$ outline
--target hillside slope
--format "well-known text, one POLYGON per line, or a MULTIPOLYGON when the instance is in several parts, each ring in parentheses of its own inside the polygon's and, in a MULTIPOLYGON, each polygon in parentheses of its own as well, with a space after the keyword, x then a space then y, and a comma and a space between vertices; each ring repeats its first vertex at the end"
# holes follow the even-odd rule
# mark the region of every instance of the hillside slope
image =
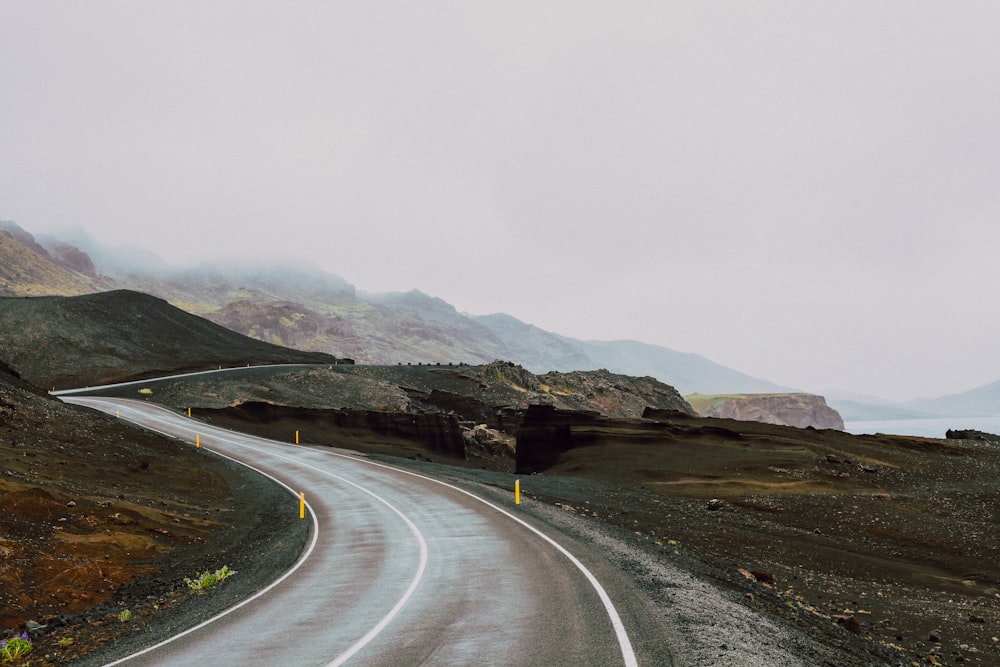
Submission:
POLYGON ((73 387, 120 381, 184 371, 257 363, 339 363, 332 355, 294 350, 248 338, 186 312, 152 296, 125 290, 80 296, 66 297, 0 298, 0 331, 5 332, 0 345, 0 355, 27 380, 42 387, 73 387))
POLYGON ((927 413, 934 413, 946 416, 960 416, 967 417, 1000 415, 1000 381, 986 385, 958 394, 944 396, 932 399, 924 399, 907 402, 904 407, 927 413))
POLYGON ((460 312, 443 300, 417 291, 364 294, 339 277, 312 267, 210 266, 179 270, 150 261, 137 262, 96 246, 83 250, 51 238, 39 243, 32 235, 12 223, 5 223, 12 234, 0 248, 0 295, 80 295, 102 290, 125 288, 151 294, 241 334, 290 347, 350 358, 362 364, 432 363, 488 363, 495 359, 511 360, 535 372, 607 369, 618 374, 654 377, 687 393, 778 392, 790 389, 727 368, 698 355, 633 341, 583 341, 554 334, 504 314, 473 316, 460 312))
POLYGON ((697 354, 680 352, 660 346, 631 340, 605 341, 569 341, 579 349, 602 366, 629 375, 651 375, 655 377, 669 376, 668 382, 683 393, 777 393, 790 392, 794 390, 763 379, 753 377, 724 366, 697 354))
POLYGON ((40 246, 32 245, 34 239, 10 223, 0 223, 0 296, 74 295, 106 288, 109 283, 62 265, 40 246))

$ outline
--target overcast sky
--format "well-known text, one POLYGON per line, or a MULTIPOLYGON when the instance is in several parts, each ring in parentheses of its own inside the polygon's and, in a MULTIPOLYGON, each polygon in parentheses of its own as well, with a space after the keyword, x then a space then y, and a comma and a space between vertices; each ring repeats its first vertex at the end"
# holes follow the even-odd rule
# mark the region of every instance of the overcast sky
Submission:
POLYGON ((701 355, 752 375, 817 393, 839 388, 898 399, 954 393, 1000 380, 998 281, 1000 272, 1000 2, 537 2, 53 2, 0 0, 0 215, 39 235, 81 227, 102 243, 149 249, 170 262, 280 258, 311 261, 368 292, 422 290, 476 315, 502 311, 551 331, 583 339, 635 339, 701 355))

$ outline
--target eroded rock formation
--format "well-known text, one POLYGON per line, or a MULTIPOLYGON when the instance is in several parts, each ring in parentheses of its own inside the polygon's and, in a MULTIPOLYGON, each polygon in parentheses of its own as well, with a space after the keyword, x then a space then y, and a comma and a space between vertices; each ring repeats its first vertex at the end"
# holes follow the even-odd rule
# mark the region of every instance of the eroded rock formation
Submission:
POLYGON ((688 401, 701 416, 793 426, 800 428, 811 427, 815 428, 844 430, 844 423, 839 413, 828 405, 822 396, 804 393, 779 394, 704 395, 696 394, 687 397, 688 401))

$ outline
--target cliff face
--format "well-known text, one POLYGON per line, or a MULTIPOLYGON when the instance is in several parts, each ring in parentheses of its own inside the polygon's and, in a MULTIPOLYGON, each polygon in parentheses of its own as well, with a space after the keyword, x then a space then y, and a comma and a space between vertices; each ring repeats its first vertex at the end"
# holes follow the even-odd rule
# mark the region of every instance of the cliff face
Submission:
POLYGON ((844 430, 844 423, 839 413, 827 405, 823 396, 801 393, 782 394, 706 395, 696 394, 686 397, 688 401, 697 412, 703 416, 793 426, 801 428, 811 427, 815 428, 844 430))

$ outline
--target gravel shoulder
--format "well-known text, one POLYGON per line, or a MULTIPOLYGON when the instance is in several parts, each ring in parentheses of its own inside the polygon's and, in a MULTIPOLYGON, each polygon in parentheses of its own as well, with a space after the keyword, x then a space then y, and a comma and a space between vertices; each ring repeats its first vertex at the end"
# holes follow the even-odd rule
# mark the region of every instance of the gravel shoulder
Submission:
POLYGON ((754 667, 831 665, 856 666, 908 664, 900 652, 862 638, 822 619, 790 610, 779 592, 762 586, 748 597, 741 575, 708 562, 685 546, 603 520, 599 517, 628 492, 601 481, 538 475, 527 477, 381 456, 377 459, 462 487, 519 515, 556 538, 587 564, 607 587, 625 587, 641 599, 639 610, 633 609, 631 620, 623 610, 641 664, 705 667, 723 665, 754 667), (513 505, 513 483, 520 479, 523 499, 520 506, 513 505), (567 503, 566 499, 574 499, 587 509, 583 511, 567 503))

